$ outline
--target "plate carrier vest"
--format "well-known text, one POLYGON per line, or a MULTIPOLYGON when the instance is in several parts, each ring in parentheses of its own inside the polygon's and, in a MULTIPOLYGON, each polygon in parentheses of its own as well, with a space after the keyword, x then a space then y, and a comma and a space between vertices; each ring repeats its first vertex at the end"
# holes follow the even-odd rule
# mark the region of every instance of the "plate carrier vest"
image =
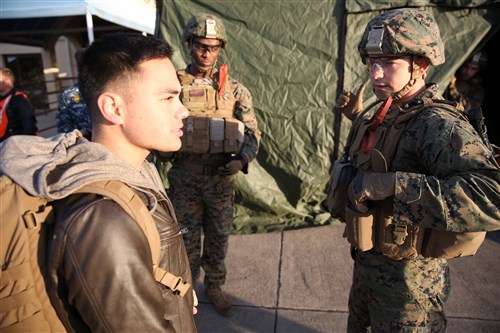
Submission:
POLYGON ((236 100, 229 86, 227 71, 227 65, 223 64, 217 77, 217 81, 212 84, 195 77, 184 70, 179 70, 177 73, 181 86, 181 102, 189 109, 189 116, 183 120, 184 124, 184 135, 181 137, 182 145, 180 152, 199 154, 232 153, 235 154, 239 153, 243 144, 244 136, 244 123, 234 117, 234 108, 236 100), (219 85, 218 91, 213 87, 219 85))
MULTIPOLYGON (((428 257, 449 259, 459 257, 474 255, 477 251, 485 238, 486 232, 455 232, 422 228, 418 226, 395 224, 393 220, 392 197, 380 201, 376 206, 364 214, 351 209, 347 203, 347 189, 355 174, 355 168, 375 172, 387 172, 387 168, 391 162, 402 134, 409 120, 424 110, 424 106, 432 106, 440 108, 452 113, 460 115, 461 111, 457 107, 438 100, 425 98, 422 105, 408 109, 404 112, 395 109, 385 118, 391 125, 377 127, 374 131, 373 149, 367 154, 360 153, 355 159, 355 154, 362 144, 364 134, 371 122, 363 121, 356 131, 351 131, 347 140, 346 150, 342 159, 335 162, 330 178, 328 192, 327 205, 332 216, 344 220, 346 224, 344 235, 350 243, 360 251, 366 251, 374 249, 395 260, 408 259, 413 259, 420 255, 428 257)), ((358 122, 363 118, 359 115, 354 121, 358 122)), ((364 113, 371 109, 377 102, 366 109, 364 113)))

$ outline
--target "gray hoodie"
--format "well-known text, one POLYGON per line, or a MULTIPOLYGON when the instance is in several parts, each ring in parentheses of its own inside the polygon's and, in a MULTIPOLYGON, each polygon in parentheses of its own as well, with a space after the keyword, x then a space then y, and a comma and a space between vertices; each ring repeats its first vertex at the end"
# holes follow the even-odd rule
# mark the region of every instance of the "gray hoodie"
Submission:
POLYGON ((0 144, 0 173, 8 176, 31 194, 51 199, 60 199, 91 182, 102 180, 118 180, 148 195, 155 207, 157 201, 154 196, 166 196, 162 182, 154 165, 145 160, 139 173, 130 163, 115 155, 102 145, 88 141, 77 129, 76 130, 72 132, 59 134, 50 138, 44 138, 36 136, 14 136, 0 144))

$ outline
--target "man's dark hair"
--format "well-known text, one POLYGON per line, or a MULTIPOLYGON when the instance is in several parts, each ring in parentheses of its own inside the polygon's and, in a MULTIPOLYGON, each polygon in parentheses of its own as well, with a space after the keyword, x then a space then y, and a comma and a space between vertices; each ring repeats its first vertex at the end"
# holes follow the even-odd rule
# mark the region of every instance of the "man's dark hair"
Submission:
POLYGON ((82 54, 78 62, 78 84, 83 97, 91 109, 96 107, 97 97, 101 94, 108 83, 113 82, 125 81, 133 74, 139 72, 139 67, 144 61, 167 58, 171 59, 173 52, 171 46, 165 41, 155 37, 147 37, 137 33, 128 33, 120 32, 106 35, 92 43, 82 54))

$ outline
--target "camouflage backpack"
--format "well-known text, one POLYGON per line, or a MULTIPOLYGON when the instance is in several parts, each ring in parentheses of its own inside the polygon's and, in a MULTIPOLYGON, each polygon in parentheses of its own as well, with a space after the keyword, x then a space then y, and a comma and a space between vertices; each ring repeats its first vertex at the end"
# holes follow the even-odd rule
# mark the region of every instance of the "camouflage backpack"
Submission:
MULTIPOLYGON (((1 332, 49 332, 53 331, 60 332, 66 331, 50 302, 45 283, 45 266, 47 226, 55 222, 55 218, 51 201, 44 198, 31 195, 7 176, 3 175, 0 178, 1 253, 0 294, 0 305, 1 309, 0 328, 1 332)), ((182 297, 191 286, 180 278, 158 267, 160 256, 160 238, 154 221, 148 209, 141 199, 126 185, 118 181, 100 181, 85 186, 74 193, 93 193, 107 197, 113 200, 135 219, 145 234, 148 240, 153 260, 152 269, 156 280, 182 297)))

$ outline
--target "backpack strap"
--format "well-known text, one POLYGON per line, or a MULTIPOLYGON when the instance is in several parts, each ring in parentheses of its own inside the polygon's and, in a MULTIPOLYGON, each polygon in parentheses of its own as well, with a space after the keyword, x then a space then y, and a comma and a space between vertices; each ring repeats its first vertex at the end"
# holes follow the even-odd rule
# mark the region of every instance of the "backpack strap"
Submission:
POLYGON ((107 197, 111 199, 121 206, 138 224, 146 236, 150 247, 153 263, 153 274, 156 281, 164 285, 170 289, 175 293, 183 297, 189 289, 190 284, 186 282, 180 277, 173 274, 159 267, 160 253, 160 237, 154 221, 151 214, 145 204, 140 198, 130 187, 119 181, 113 180, 107 181, 99 181, 86 185, 73 193, 93 193, 107 197))

